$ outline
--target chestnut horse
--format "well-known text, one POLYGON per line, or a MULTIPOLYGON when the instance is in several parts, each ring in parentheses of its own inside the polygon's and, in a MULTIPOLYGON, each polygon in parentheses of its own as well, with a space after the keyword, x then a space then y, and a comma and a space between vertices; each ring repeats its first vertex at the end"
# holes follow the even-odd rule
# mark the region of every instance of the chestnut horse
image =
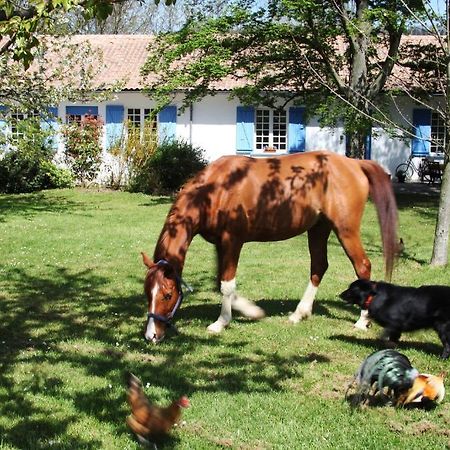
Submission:
MULTIPOLYGON (((294 323, 310 316, 317 289, 328 266, 327 243, 330 233, 334 231, 351 262, 358 278, 370 279, 371 264, 361 244, 360 225, 369 192, 376 206, 381 229, 386 275, 386 279, 390 279, 397 247, 397 206, 389 177, 379 165, 372 161, 351 159, 328 151, 312 151, 305 153, 265 158, 254 158, 243 156, 225 156, 212 163, 203 170, 180 191, 168 214, 155 249, 153 261, 143 253, 143 260, 148 269, 145 281, 145 291, 148 302, 148 316, 145 338, 153 342, 160 342, 183 297, 181 276, 187 251, 194 236, 198 234, 216 247, 218 260, 218 279, 223 297, 220 317, 207 328, 212 332, 220 332, 231 322, 232 308, 255 320, 264 316, 264 310, 236 293, 236 269, 243 244, 250 241, 280 241, 307 232, 311 259, 309 283, 295 311, 290 316, 290 321, 294 323)), ((361 316, 355 326, 365 328, 368 322, 367 317, 361 316)))

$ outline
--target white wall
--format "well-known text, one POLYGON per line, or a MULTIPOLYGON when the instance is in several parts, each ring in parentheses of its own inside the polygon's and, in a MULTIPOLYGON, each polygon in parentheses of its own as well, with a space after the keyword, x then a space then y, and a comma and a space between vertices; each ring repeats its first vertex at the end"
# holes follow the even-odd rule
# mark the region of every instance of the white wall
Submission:
MULTIPOLYGON (((178 117, 177 128, 177 136, 181 137, 195 146, 205 149, 207 157, 210 161, 214 160, 224 155, 232 155, 236 153, 236 107, 240 104, 234 100, 228 100, 228 94, 220 93, 214 96, 209 96, 192 106, 192 123, 190 120, 190 112, 187 108, 184 113, 178 117)), ((181 99, 176 99, 175 102, 181 103, 181 99)))
POLYGON ((306 151, 317 150, 329 150, 340 154, 345 155, 345 135, 342 127, 336 127, 335 129, 325 128, 321 128, 319 122, 316 118, 311 118, 308 123, 306 129, 306 151))
MULTIPOLYGON (((187 109, 177 124, 177 135, 186 139, 192 135, 192 145, 206 149, 208 160, 213 160, 224 155, 232 155, 236 153, 236 108, 241 104, 235 99, 228 99, 228 93, 221 93, 205 98, 193 107, 192 116, 192 125, 190 129, 189 122, 190 113, 187 109)), ((342 128, 332 129, 321 128, 317 120, 313 119, 308 124, 306 130, 306 150, 328 149, 345 155, 345 141, 342 128)))
MULTIPOLYGON (((235 99, 229 100, 228 93, 221 92, 213 96, 206 97, 192 107, 192 116, 190 109, 180 110, 182 99, 179 95, 172 103, 178 107, 178 113, 176 129, 176 136, 205 150, 207 159, 211 161, 223 155, 235 155, 236 141, 236 108, 240 103, 235 99)), ((407 160, 411 150, 411 142, 409 138, 405 140, 391 137, 380 128, 374 128, 372 136, 372 159, 377 161, 390 173, 395 176, 395 166, 407 160)), ((345 135, 342 127, 331 128, 321 128, 317 118, 310 118, 306 128, 306 150, 327 149, 345 155, 345 135)), ((100 116, 105 117, 107 104, 121 104, 126 108, 151 108, 155 106, 155 102, 142 93, 136 92, 121 92, 108 101, 83 103, 98 107, 100 116)), ((390 116, 393 120, 410 127, 413 105, 408 99, 404 99, 391 108, 390 116)), ((67 105, 76 105, 76 103, 62 103, 59 107, 58 113, 61 120, 65 122, 65 109, 67 105)), ((105 150, 104 157, 106 163, 103 172, 114 163, 109 155, 105 150)), ((62 144, 60 144, 59 157, 62 153, 62 144)))

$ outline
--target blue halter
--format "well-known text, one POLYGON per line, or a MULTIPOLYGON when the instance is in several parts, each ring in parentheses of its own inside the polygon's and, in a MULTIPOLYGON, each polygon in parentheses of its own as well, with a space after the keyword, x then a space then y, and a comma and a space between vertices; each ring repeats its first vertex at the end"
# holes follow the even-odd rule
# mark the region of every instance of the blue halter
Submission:
MULTIPOLYGON (((184 286, 189 293, 193 292, 193 289, 189 285, 185 283, 179 275, 175 272, 177 287, 179 294, 176 302, 172 310, 166 317, 158 314, 151 313, 147 313, 147 319, 152 318, 163 323, 168 327, 176 328, 171 322, 175 314, 182 302, 184 295, 182 287, 184 286)), ((161 266, 165 265, 172 266, 169 262, 161 258, 155 265, 161 266)))

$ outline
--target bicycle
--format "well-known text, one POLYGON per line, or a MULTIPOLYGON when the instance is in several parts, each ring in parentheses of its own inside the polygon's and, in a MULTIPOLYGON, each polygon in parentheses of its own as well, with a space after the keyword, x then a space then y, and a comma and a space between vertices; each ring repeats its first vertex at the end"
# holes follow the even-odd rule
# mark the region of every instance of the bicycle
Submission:
POLYGON ((409 180, 413 177, 414 173, 417 173, 422 183, 423 181, 429 182, 433 181, 429 170, 427 170, 428 162, 424 157, 418 166, 416 166, 413 159, 413 155, 411 154, 406 162, 398 165, 395 170, 395 174, 399 182, 404 182, 409 180))

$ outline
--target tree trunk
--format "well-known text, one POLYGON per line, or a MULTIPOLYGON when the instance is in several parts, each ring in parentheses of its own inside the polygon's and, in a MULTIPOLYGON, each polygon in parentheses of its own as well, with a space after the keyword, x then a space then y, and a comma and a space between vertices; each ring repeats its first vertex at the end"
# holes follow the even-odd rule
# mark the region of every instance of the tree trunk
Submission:
POLYGON ((446 118, 445 122, 446 128, 446 140, 444 173, 442 175, 442 180, 439 207, 434 240, 432 256, 430 263, 433 266, 443 266, 448 264, 448 251, 450 224, 450 166, 449 162, 450 152, 450 63, 450 3, 447 1, 447 29, 446 54, 447 58, 446 79, 446 118))
POLYGON ((363 159, 365 150, 364 147, 365 142, 365 138, 363 134, 358 132, 352 132, 349 136, 348 146, 346 152, 347 156, 357 159, 363 159))
POLYGON ((433 249, 432 258, 430 263, 434 266, 445 266, 448 262, 448 249, 450 225, 450 164, 446 164, 442 179, 439 207, 436 225, 433 249))

